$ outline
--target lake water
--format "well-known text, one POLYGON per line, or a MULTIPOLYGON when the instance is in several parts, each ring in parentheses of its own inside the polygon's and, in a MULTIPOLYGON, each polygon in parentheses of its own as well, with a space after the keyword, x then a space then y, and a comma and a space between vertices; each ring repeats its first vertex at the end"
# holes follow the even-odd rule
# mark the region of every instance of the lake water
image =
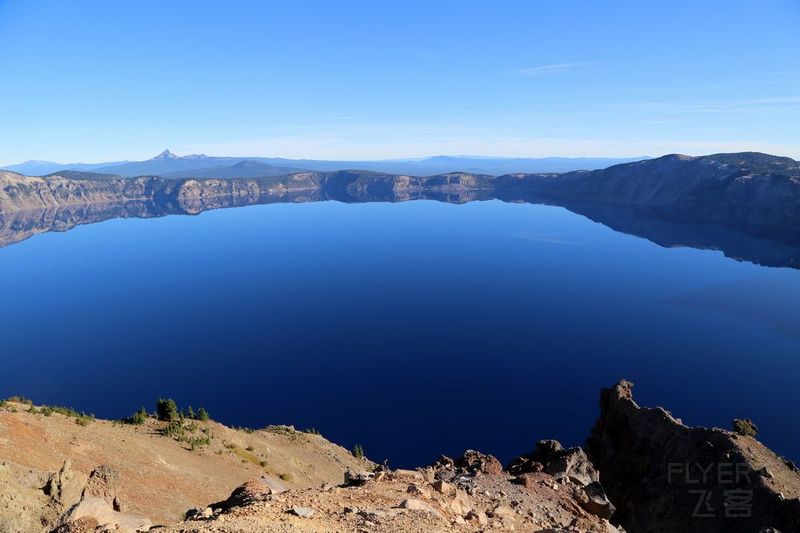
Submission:
POLYGON ((732 260, 717 251, 662 247, 646 239, 619 232, 559 207, 490 200, 456 205, 431 201, 347 204, 335 202, 260 205, 151 219, 117 219, 38 236, 0 249, 0 278, 3 286, 0 310, 0 396, 25 395, 40 403, 70 405, 111 419, 126 416, 143 405, 151 409, 157 397, 174 397, 181 405, 205 406, 213 417, 228 424, 258 427, 283 423, 316 428, 332 440, 349 447, 360 442, 370 458, 398 467, 431 463, 441 453, 456 454, 470 447, 507 459, 531 449, 539 438, 556 438, 569 445, 584 441, 597 415, 599 390, 623 378, 634 380, 639 404, 664 406, 687 423, 728 427, 733 417, 752 417, 761 429, 761 439, 778 452, 800 460, 800 413, 796 402, 800 360, 800 271, 732 260))

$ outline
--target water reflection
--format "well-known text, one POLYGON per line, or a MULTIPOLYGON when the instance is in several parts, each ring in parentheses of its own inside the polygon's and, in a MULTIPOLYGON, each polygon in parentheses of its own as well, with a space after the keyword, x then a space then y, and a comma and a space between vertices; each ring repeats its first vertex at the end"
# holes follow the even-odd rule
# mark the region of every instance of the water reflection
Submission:
POLYGON ((644 238, 664 247, 686 247, 720 251, 727 257, 766 266, 800 268, 800 230, 746 224, 729 224, 709 223, 691 213, 645 207, 568 202, 548 197, 531 195, 499 194, 484 190, 442 191, 396 191, 391 188, 372 188, 368 191, 350 191, 342 189, 294 191, 192 198, 173 197, 150 201, 129 201, 121 203, 98 203, 28 211, 0 212, 0 247, 8 246, 42 233, 67 231, 77 226, 118 218, 149 218, 180 214, 193 215, 209 210, 259 204, 320 202, 333 200, 346 203, 397 202, 416 200, 431 200, 457 204, 475 201, 497 199, 508 202, 556 205, 620 232, 644 238))

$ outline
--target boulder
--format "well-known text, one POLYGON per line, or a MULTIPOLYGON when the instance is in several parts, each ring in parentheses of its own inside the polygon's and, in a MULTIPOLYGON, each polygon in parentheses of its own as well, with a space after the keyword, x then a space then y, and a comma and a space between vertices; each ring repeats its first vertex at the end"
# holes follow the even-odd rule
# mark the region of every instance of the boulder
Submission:
POLYGON ((429 498, 430 494, 428 490, 425 489, 417 483, 413 483, 408 485, 406 492, 413 495, 425 498, 429 498))
POLYGON ((527 489, 533 489, 537 483, 536 477, 532 474, 528 473, 524 473, 512 479, 512 483, 513 482, 522 486, 527 489))
POLYGON ((482 474, 493 475, 497 475, 502 474, 503 470, 502 464, 496 457, 473 450, 466 450, 462 456, 454 462, 456 468, 460 469, 469 473, 481 472, 482 474))
POLYGON ((449 504, 449 508, 456 516, 463 516, 470 512, 473 508, 473 503, 465 491, 457 489, 452 499, 449 504))
POLYGON ((573 495, 575 499, 581 506, 584 510, 601 518, 610 519, 616 509, 607 496, 599 482, 592 482, 584 486, 580 486, 576 487, 573 495))
POLYGON ((226 500, 211 504, 210 507, 214 510, 221 509, 224 513, 233 508, 246 506, 256 502, 267 500, 273 494, 273 490, 268 482, 263 477, 245 483, 236 488, 226 500))
POLYGON ((449 483, 443 480, 436 480, 432 485, 434 489, 441 494, 448 496, 455 494, 455 487, 449 483))
POLYGON ((544 471, 557 479, 566 477, 574 483, 585 486, 591 483, 599 481, 599 474, 592 464, 584 450, 578 446, 564 450, 558 451, 551 455, 544 467, 544 471))
POLYGON ((361 471, 355 472, 349 469, 344 472, 344 484, 348 486, 361 486, 365 484, 369 481, 373 479, 374 473, 365 471, 361 471))
POLYGON ((315 511, 313 509, 306 507, 293 507, 290 511, 290 513, 301 518, 310 518, 314 515, 315 511))
POLYGON ((149 531, 152 526, 151 521, 144 517, 122 513, 115 511, 109 503, 101 498, 87 497, 70 509, 62 518, 57 531, 71 531, 76 528, 70 524, 79 525, 93 523, 106 530, 111 529, 125 530, 137 532, 149 531))
POLYGON ((421 511, 443 519, 443 516, 435 509, 430 505, 420 500, 412 498, 409 498, 400 503, 399 508, 408 510, 413 511, 421 511))
POLYGON ((517 516, 515 511, 509 507, 505 505, 497 505, 491 512, 492 517, 500 519, 506 522, 512 522, 516 521, 517 516))
MULTIPOLYGON (((272 494, 282 493, 288 490, 287 486, 280 479, 273 476, 267 474, 263 474, 259 479, 259 482, 266 486, 271 490, 272 494)), ((324 486, 322 490, 327 490, 324 486)))
POLYGON ((542 440, 537 443, 536 449, 530 454, 515 458, 508 466, 509 472, 518 476, 522 474, 543 471, 558 479, 567 478, 575 484, 586 485, 599 480, 599 475, 583 449, 579 447, 564 449, 557 440, 542 440))
POLYGON ((472 522, 482 526, 488 525, 488 519, 486 515, 483 511, 477 510, 473 510, 468 513, 466 517, 465 517, 468 522, 472 522))

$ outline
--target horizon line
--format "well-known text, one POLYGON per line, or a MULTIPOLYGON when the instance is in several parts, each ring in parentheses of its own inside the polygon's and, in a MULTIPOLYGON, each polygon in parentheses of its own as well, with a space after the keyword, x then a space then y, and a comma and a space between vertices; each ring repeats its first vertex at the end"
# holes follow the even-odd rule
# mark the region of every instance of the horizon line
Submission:
POLYGON ((777 157, 795 158, 791 156, 757 150, 720 151, 697 154, 678 152, 669 152, 654 156, 650 155, 620 156, 586 155, 565 156, 561 155, 545 156, 516 156, 465 154, 451 154, 443 153, 424 156, 361 159, 355 158, 334 159, 307 157, 296 157, 253 155, 211 155, 195 153, 190 153, 179 155, 167 149, 160 152, 155 156, 145 159, 124 159, 100 161, 75 161, 66 163, 45 159, 30 159, 16 162, 0 163, 0 170, 8 167, 34 163, 60 165, 91 165, 108 164, 109 166, 130 163, 138 163, 152 160, 165 152, 169 152, 177 158, 198 157, 225 159, 280 159, 290 161, 302 161, 371 163, 380 162, 421 162, 432 159, 441 158, 458 158, 483 160, 545 160, 549 159, 564 160, 588 160, 592 159, 609 160, 637 160, 652 159, 672 155, 680 155, 692 157, 698 157, 719 154, 748 153, 760 153, 777 157))

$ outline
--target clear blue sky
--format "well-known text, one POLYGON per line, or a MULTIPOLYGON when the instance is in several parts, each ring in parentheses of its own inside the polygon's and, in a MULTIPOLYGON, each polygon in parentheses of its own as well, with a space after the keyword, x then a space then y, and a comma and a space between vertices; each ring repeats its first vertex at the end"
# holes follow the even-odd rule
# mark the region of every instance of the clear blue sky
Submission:
POLYGON ((181 153, 363 159, 450 154, 525 156, 623 156, 758 150, 800 157, 800 3, 796 0, 696 1, 405 1, 156 2, 0 0, 0 165, 33 158, 67 162, 149 158, 165 147, 181 153))

